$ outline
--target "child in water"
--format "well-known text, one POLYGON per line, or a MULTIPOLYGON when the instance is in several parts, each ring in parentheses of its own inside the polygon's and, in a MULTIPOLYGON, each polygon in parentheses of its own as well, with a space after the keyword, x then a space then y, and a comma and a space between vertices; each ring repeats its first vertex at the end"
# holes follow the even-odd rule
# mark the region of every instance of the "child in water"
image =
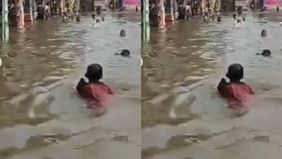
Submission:
POLYGON ((221 96, 228 100, 228 107, 239 111, 239 113, 243 114, 247 112, 247 111, 246 107, 251 98, 254 94, 254 92, 251 87, 250 88, 249 86, 240 80, 243 79, 244 73, 244 72, 243 67, 239 64, 233 64, 229 66, 228 71, 226 75, 229 78, 230 82, 227 82, 223 77, 217 87, 218 92, 221 96))
POLYGON ((98 113, 102 113, 106 111, 106 107, 110 104, 113 93, 112 89, 107 85, 99 80, 103 79, 102 78, 103 74, 103 69, 101 65, 97 64, 92 64, 88 66, 87 71, 85 75, 89 82, 86 82, 82 77, 76 87, 77 91, 79 95, 87 100, 87 106, 88 108, 92 108, 98 111, 98 113))

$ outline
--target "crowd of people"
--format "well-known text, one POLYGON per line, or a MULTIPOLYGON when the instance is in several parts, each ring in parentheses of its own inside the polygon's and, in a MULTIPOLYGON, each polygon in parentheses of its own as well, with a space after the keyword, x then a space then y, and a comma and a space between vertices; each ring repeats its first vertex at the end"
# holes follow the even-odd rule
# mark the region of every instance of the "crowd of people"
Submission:
MULTIPOLYGON (((41 3, 37 4, 36 11, 35 13, 33 10, 33 19, 43 20, 47 20, 56 15, 62 15, 63 21, 65 23, 72 21, 80 22, 81 17, 80 16, 78 11, 71 11, 70 6, 67 2, 62 10, 59 6, 56 2, 57 1, 51 1, 53 2, 41 3)), ((8 11, 9 25, 13 27, 17 27, 22 24, 19 23, 22 18, 24 22, 25 20, 25 15, 28 14, 23 11, 24 8, 18 4, 9 3, 8 7, 8 11)), ((96 11, 96 15, 101 15, 102 9, 103 11, 102 6, 96 6, 95 11, 96 11)), ((113 1, 111 1, 109 5, 109 10, 114 10, 113 1)), ((103 16, 100 20, 101 21, 105 20, 103 16)), ((97 19, 94 18, 96 21, 97 19)))
MULTIPOLYGON (((215 8, 215 6, 211 6, 211 4, 207 3, 204 8, 199 4, 197 4, 197 1, 191 1, 194 3, 181 4, 177 4, 177 8, 174 12, 174 18, 176 19, 180 19, 189 21, 193 16, 202 16, 204 21, 205 22, 217 20, 219 22, 221 22, 222 18, 220 14, 220 11, 216 11, 216 10, 212 8, 215 8)), ((149 17, 151 26, 162 26, 162 22, 166 14, 165 12, 166 8, 166 4, 164 0, 164 4, 160 3, 151 3, 149 6, 149 17)), ((237 13, 240 17, 241 16, 243 11, 243 7, 239 6, 238 8, 237 6, 237 13)), ((224 4, 221 10, 226 12, 226 7, 224 4)), ((265 6, 258 11, 262 12, 266 10, 265 6)), ((253 9, 254 7, 252 2, 251 0, 250 8, 253 9)), ((278 13, 280 9, 278 5, 276 9, 278 13)), ((243 21, 246 19, 244 18, 241 20, 243 21)))

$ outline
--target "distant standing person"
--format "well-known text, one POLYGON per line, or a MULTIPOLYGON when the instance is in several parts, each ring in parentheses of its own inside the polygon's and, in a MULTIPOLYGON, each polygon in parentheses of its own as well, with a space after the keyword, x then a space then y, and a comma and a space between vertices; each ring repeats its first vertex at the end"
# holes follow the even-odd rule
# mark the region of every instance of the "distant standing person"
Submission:
POLYGON ((48 20, 50 16, 50 8, 49 3, 47 3, 44 8, 45 20, 48 20))
POLYGON ((204 19, 203 17, 204 22, 208 22, 208 12, 204 12, 204 19))
MULTIPOLYGON (((37 19, 44 20, 45 16, 45 11, 42 5, 40 3, 37 8, 37 19)), ((15 7, 15 11, 18 11, 16 9, 15 7)))
POLYGON ((250 8, 253 10, 255 10, 255 2, 256 1, 252 0, 250 4, 250 8))
POLYGON ((63 14, 63 20, 62 21, 63 23, 67 23, 68 19, 67 17, 67 13, 65 11, 63 14))
POLYGON ((233 17, 233 19, 236 20, 237 18, 236 14, 234 12, 233 17))
POLYGON ((12 4, 9 9, 8 15, 9 17, 9 21, 11 25, 11 26, 16 27, 17 27, 17 13, 16 6, 15 6, 12 4))
POLYGON ((109 7, 113 12, 114 8, 114 0, 111 0, 109 4, 109 7))
POLYGON ((217 21, 219 24, 222 20, 221 15, 219 13, 217 16, 217 21))
POLYGON ((277 11, 278 13, 280 9, 278 5, 277 7, 277 11))
POLYGON ((93 28, 95 24, 95 20, 96 16, 93 12, 92 17, 92 26, 93 28))
POLYGON ((190 18, 190 8, 191 10, 190 4, 187 4, 185 8, 185 20, 189 20, 190 18))
POLYGON ((101 13, 101 6, 97 6, 96 11, 97 15, 100 15, 101 13))
POLYGON ((96 15, 93 13, 92 16, 92 20, 95 20, 96 15))

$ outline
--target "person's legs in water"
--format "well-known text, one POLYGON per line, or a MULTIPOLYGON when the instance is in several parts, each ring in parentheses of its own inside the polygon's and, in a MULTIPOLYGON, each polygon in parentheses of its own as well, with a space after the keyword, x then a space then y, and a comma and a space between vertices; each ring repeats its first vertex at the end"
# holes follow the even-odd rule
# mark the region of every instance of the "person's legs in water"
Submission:
POLYGON ((208 16, 206 15, 204 15, 204 22, 206 22, 207 24, 208 20, 208 16))

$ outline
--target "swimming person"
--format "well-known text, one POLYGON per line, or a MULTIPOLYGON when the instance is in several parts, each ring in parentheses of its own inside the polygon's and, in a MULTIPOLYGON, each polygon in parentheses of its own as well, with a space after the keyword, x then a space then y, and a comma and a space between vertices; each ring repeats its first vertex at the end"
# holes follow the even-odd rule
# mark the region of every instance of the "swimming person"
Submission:
POLYGON ((264 37, 268 36, 267 35, 267 32, 264 28, 261 32, 261 36, 264 37))
POLYGON ((242 113, 245 113, 247 110, 247 105, 251 98, 254 94, 254 92, 252 88, 243 82, 240 80, 242 80, 244 75, 244 71, 243 67, 239 64, 233 64, 229 66, 228 71, 226 75, 226 77, 228 77, 230 81, 228 83, 223 77, 217 87, 217 89, 220 95, 225 98, 228 102, 228 107, 234 109, 238 110, 242 113))
POLYGON ((120 36, 123 37, 127 36, 126 35, 126 32, 123 28, 120 32, 120 36))
POLYGON ((101 81, 101 80, 103 76, 103 70, 102 66, 96 63, 88 66, 87 71, 85 75, 86 78, 88 78, 88 82, 85 81, 82 77, 76 87, 76 89, 79 95, 87 100, 87 106, 88 108, 92 108, 96 110, 100 113, 101 113, 106 111, 106 107, 110 104, 112 100, 113 92, 111 88, 107 85, 101 81))

